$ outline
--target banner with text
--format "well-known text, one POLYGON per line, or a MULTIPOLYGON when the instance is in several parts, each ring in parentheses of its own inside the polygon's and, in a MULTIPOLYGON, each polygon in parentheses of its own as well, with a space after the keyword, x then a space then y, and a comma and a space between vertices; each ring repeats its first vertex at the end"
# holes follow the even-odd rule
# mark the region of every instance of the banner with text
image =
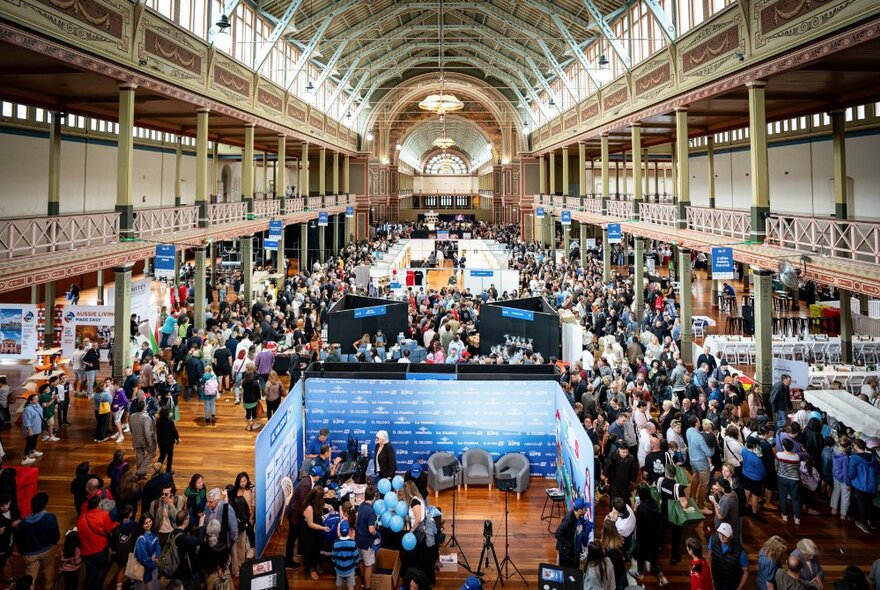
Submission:
POLYGON ((176 275, 176 246, 172 244, 158 244, 156 248, 154 259, 154 277, 157 279, 164 279, 173 280, 176 275))
POLYGON ((537 207, 535 213, 536 218, 539 219, 543 219, 545 216, 545 211, 543 207, 537 207))
POLYGON ((326 212, 319 212, 318 215, 318 226, 327 226, 328 224, 328 213, 326 212))
POLYGON ((621 225, 618 223, 611 223, 607 227, 608 244, 616 244, 622 242, 622 236, 621 225))
POLYGON ((279 242, 282 240, 283 224, 282 220, 273 219, 269 221, 267 238, 263 241, 264 249, 268 251, 277 251, 279 242))
POLYGON ((729 280, 735 278, 734 262, 733 251, 731 247, 712 247, 711 253, 712 275, 712 279, 719 280, 729 280))
POLYGON ((563 225, 571 225, 571 210, 562 210, 560 217, 560 223, 563 225))
POLYGON ((37 330, 38 316, 37 306, 28 304, 0 304, 0 356, 4 359, 34 359, 39 339, 37 330))
POLYGON ((532 475, 551 477, 556 471, 554 420, 558 384, 550 381, 454 381, 354 380, 309 378, 305 385, 306 433, 309 440, 323 428, 330 429, 330 439, 344 445, 348 435, 359 441, 372 443, 378 430, 386 430, 396 452, 398 472, 406 471, 415 462, 424 462, 434 453, 444 451, 458 456, 468 448, 483 448, 496 459, 508 452, 524 453, 530 461, 532 475))
POLYGON ((776 357, 772 357, 772 364, 773 383, 779 382, 783 374, 791 375, 792 380, 790 387, 794 389, 806 390, 809 385, 809 364, 806 362, 776 357))
POLYGON ((595 477, 593 444, 561 388, 556 385, 556 399, 555 426, 557 447, 556 451, 556 475, 558 487, 565 492, 566 504, 565 510, 569 509, 574 499, 578 497, 583 498, 589 505, 585 518, 589 521, 593 520, 594 508, 593 504, 595 477))
POLYGON ((67 306, 63 307, 61 345, 64 356, 71 356, 76 348, 76 344, 88 338, 93 346, 97 343, 102 361, 107 361, 115 330, 115 313, 114 306, 107 306, 67 306))
POLYGON ((303 451, 302 381, 297 381, 272 417, 260 431, 255 440, 255 484, 256 488, 255 547, 257 557, 261 556, 283 516, 285 493, 281 482, 285 478, 289 478, 294 486, 302 463, 303 451))

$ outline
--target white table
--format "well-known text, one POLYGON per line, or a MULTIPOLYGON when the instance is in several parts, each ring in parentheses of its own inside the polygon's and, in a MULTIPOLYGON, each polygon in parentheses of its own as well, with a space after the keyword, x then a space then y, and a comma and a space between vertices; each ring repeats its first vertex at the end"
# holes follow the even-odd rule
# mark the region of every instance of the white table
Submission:
POLYGON ((809 379, 811 387, 815 387, 819 389, 831 389, 833 382, 840 382, 843 386, 843 388, 853 393, 859 393, 862 385, 868 377, 875 377, 880 376, 880 372, 876 371, 866 371, 862 369, 850 370, 856 368, 847 366, 844 370, 828 368, 818 371, 811 367, 809 374, 809 379))
MULTIPOLYGON (((790 337, 786 338, 774 338, 772 344, 772 354, 776 357, 807 360, 814 359, 828 363, 839 359, 841 342, 839 337, 832 337, 825 339, 818 339, 811 337, 807 337, 801 340, 797 338, 790 337)), ((755 339, 751 337, 743 337, 720 335, 709 335, 704 341, 704 345, 710 346, 714 355, 726 357, 729 362, 743 364, 754 364, 755 350, 755 339)), ((857 339, 853 341, 853 352, 857 360, 863 353, 869 362, 877 362, 877 353, 880 353, 880 337, 869 339, 857 339)))
POLYGON ((851 394, 836 390, 809 390, 804 392, 805 399, 811 404, 859 432, 865 437, 880 437, 880 409, 879 409, 851 394))

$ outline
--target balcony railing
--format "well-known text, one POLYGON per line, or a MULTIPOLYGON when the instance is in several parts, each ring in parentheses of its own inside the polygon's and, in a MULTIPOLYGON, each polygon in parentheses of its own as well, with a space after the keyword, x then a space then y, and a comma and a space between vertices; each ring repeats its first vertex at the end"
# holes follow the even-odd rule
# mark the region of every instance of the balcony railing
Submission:
POLYGON ((260 201, 254 201, 253 206, 253 214, 262 217, 269 217, 278 216, 280 213, 280 201, 276 200, 264 200, 260 201))
POLYGON ((602 215, 602 200, 599 198, 584 198, 583 203, 584 211, 591 214, 598 215, 602 215))
POLYGON ((208 216, 209 224, 212 225, 242 221, 246 220, 247 216, 247 204, 243 202, 232 202, 230 203, 220 203, 208 205, 208 216))
POLYGON ((189 230, 198 227, 199 206, 181 206, 179 207, 163 207, 139 209, 135 209, 133 213, 133 231, 136 238, 144 238, 176 232, 189 230))
POLYGON ((751 222, 750 213, 746 211, 738 211, 700 207, 686 207, 688 229, 744 240, 748 239, 751 229, 751 222))
POLYGON ((564 201, 566 209, 571 210, 578 210, 581 206, 581 201, 580 197, 576 196, 565 196, 564 201))
POLYGON ((632 201, 617 201, 611 200, 607 202, 607 215, 623 219, 628 219, 633 217, 633 205, 632 201))
POLYGON ((561 195, 552 195, 552 203, 554 207, 562 208, 564 205, 564 197, 561 195))
POLYGON ((304 209, 304 197, 291 197, 286 199, 285 206, 285 210, 286 214, 302 212, 304 209))
POLYGON ((880 264, 880 223, 842 220, 831 218, 818 218, 784 215, 772 215, 767 219, 766 232, 766 241, 771 244, 813 254, 824 255, 876 264, 880 264))
POLYGON ((0 219, 0 259, 10 259, 27 256, 55 253, 118 242, 120 227, 120 214, 116 212, 94 212, 96 213, 26 218, 16 218, 0 219))
POLYGON ((677 221, 677 206, 672 204, 648 203, 640 203, 640 217, 641 221, 656 224, 670 226, 675 226, 677 221))
POLYGON ((323 204, 323 200, 321 196, 317 195, 318 196, 311 196, 307 197, 307 203, 308 209, 313 210, 318 210, 322 208, 323 204))

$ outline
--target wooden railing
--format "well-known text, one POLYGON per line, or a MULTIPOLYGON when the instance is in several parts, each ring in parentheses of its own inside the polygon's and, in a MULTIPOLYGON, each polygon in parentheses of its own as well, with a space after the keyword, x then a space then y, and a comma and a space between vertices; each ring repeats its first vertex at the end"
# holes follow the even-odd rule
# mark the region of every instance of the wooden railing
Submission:
POLYGON ((581 208, 581 201, 580 197, 576 196, 565 196, 564 201, 566 209, 576 211, 581 208))
POLYGON ((318 210, 322 208, 323 198, 319 195, 315 196, 311 196, 307 197, 307 205, 308 209, 313 210, 318 210))
POLYGON ((597 215, 602 215, 602 200, 599 198, 584 198, 583 201, 584 212, 597 215))
POLYGON ((133 213, 133 232, 135 237, 144 238, 176 232, 189 230, 198 227, 199 206, 180 206, 178 207, 162 207, 139 209, 135 209, 133 213))
POLYGON ((745 240, 748 239, 751 229, 750 211, 739 211, 701 207, 687 207, 686 211, 688 228, 693 230, 745 240))
POLYGON ((247 219, 247 204, 243 202, 233 202, 229 203, 208 204, 208 219, 210 225, 243 221, 247 219))
POLYGON ((564 205, 564 197, 561 195, 552 195, 552 203, 554 207, 562 208, 564 205))
POLYGON ((880 265, 880 223, 842 220, 831 218, 819 218, 785 215, 772 215, 767 219, 766 232, 766 241, 771 244, 813 254, 843 258, 880 265))
POLYGON ((94 212, 93 213, 55 216, 0 219, 0 259, 9 259, 68 251, 118 242, 120 227, 120 212, 94 212))
POLYGON ((607 202, 607 215, 623 219, 628 219, 633 217, 633 205, 632 201, 619 201, 611 200, 607 202))
POLYGON ((276 216, 280 214, 280 201, 272 199, 274 200, 270 200, 254 201, 253 206, 253 214, 257 216, 268 217, 276 216))
POLYGON ((660 225, 675 226, 677 221, 677 210, 676 205, 671 204, 649 203, 640 203, 640 217, 641 221, 660 225))
POLYGON ((304 209, 304 198, 296 196, 285 199, 285 210, 286 214, 302 212, 304 209))

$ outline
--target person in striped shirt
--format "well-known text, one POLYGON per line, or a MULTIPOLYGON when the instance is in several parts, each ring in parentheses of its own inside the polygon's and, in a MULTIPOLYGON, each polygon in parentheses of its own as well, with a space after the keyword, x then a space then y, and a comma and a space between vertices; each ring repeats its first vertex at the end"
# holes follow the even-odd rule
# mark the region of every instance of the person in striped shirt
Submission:
POLYGON ((800 524, 801 509, 800 500, 800 456, 794 452, 794 443, 791 438, 786 438, 781 441, 783 449, 776 453, 775 461, 782 519, 784 523, 788 521, 787 509, 787 499, 791 498, 794 521, 796 525, 800 524))
POLYGON ((345 582, 348 590, 353 590, 355 581, 355 571, 358 561, 358 550, 355 540, 350 536, 351 531, 349 522, 343 519, 339 527, 340 536, 334 543, 332 553, 332 559, 336 573, 336 588, 340 590, 345 582))

